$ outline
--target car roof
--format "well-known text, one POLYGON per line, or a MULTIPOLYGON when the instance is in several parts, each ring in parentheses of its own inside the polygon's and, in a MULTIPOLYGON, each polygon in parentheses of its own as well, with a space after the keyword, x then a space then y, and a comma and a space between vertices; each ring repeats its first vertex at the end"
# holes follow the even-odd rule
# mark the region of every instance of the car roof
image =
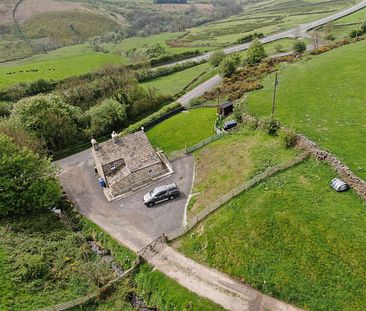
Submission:
POLYGON ((157 187, 154 190, 154 192, 158 192, 167 190, 172 188, 176 188, 177 187, 175 183, 170 183, 172 184, 169 184, 157 187))

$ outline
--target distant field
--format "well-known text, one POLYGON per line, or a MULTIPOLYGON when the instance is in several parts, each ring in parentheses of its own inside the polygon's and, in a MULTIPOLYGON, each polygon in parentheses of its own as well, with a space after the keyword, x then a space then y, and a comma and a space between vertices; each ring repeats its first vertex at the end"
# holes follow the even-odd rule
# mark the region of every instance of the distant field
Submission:
MULTIPOLYGON (((294 127, 298 131, 305 134, 325 148, 329 149, 348 165, 359 176, 366 179, 366 160, 365 156, 366 144, 366 129, 365 125, 366 109, 365 101, 366 93, 366 85, 364 71, 366 64, 364 53, 366 46, 366 41, 342 47, 321 55, 286 66, 279 74, 280 83, 278 91, 276 116, 286 126, 294 127)), ((273 89, 273 77, 268 77, 264 82, 264 89, 248 94, 248 108, 251 113, 263 116, 270 115, 273 89)))
POLYGON ((330 33, 334 35, 336 39, 340 39, 346 37, 348 37, 352 30, 358 30, 362 24, 366 22, 366 9, 361 10, 355 13, 338 20, 331 24, 327 26, 320 28, 320 31, 326 33, 330 30, 330 33))
POLYGON ((182 112, 177 115, 172 117, 157 125, 147 132, 147 136, 153 145, 160 148, 167 153, 193 145, 214 134, 213 128, 216 117, 216 108, 201 108, 199 109, 190 110, 187 112, 182 112))
POLYGON ((366 309, 366 286, 364 280, 366 273, 366 227, 365 204, 353 191, 346 193, 337 193, 329 187, 329 181, 336 175, 326 164, 308 160, 308 161, 275 176, 236 197, 202 222, 197 227, 175 243, 179 250, 196 261, 226 273, 246 283, 262 292, 304 308, 310 311, 361 311, 366 309))
POLYGON ((78 46, 76 47, 67 47, 48 53, 47 55, 35 56, 24 61, 0 65, 0 89, 21 82, 30 82, 38 79, 55 80, 59 80, 71 76, 83 74, 100 68, 104 65, 111 64, 122 64, 123 58, 116 54, 95 53, 87 46, 78 46))
POLYGON ((353 1, 346 0, 325 2, 321 1, 303 1, 297 0, 291 1, 276 0, 268 2, 248 3, 243 14, 231 17, 225 20, 214 22, 203 26, 190 29, 188 34, 180 40, 182 45, 188 46, 201 45, 206 45, 210 47, 216 47, 225 46, 233 43, 250 33, 257 32, 268 34, 282 31, 303 23, 318 19, 322 17, 333 13, 353 4, 353 1))

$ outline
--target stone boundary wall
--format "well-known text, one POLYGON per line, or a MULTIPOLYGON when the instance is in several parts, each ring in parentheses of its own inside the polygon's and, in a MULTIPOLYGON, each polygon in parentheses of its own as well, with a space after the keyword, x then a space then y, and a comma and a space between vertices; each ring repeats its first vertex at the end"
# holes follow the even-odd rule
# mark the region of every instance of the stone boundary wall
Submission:
POLYGON ((366 199, 366 182, 357 176, 344 164, 331 153, 327 151, 322 149, 315 143, 303 135, 299 134, 296 140, 296 147, 310 153, 312 155, 318 160, 328 162, 331 166, 344 181, 362 197, 360 198, 366 199))
POLYGON ((167 234, 166 237, 169 242, 183 235, 189 231, 198 223, 215 211, 224 204, 242 192, 254 186, 258 183, 271 176, 279 172, 287 169, 306 160, 310 154, 305 151, 305 152, 288 162, 283 164, 280 164, 276 166, 267 168, 265 171, 257 175, 253 178, 241 185, 240 185, 218 199, 213 203, 209 206, 200 212, 191 219, 186 226, 184 226, 167 234))

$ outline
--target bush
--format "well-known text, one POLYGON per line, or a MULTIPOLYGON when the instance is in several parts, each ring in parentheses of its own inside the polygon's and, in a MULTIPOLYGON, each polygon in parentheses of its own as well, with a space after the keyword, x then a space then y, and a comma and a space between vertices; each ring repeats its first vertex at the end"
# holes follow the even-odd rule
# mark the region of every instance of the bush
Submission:
POLYGON ((195 107, 203 105, 205 102, 205 100, 203 98, 199 97, 200 98, 195 98, 191 100, 190 99, 189 106, 191 107, 195 107))
POLYGON ((285 129, 284 132, 284 138, 285 146, 288 148, 294 147, 296 144, 297 140, 297 136, 296 132, 292 129, 285 129))
POLYGON ((89 120, 89 127, 87 131, 90 135, 97 137, 111 132, 112 130, 121 128, 125 124, 127 120, 126 107, 123 105, 112 99, 107 99, 100 104, 91 108, 87 113, 89 120))
POLYGON ((259 63, 267 56, 263 45, 260 41, 256 39, 247 50, 247 54, 246 63, 252 65, 258 64, 259 63))
POLYGON ((294 51, 298 53, 302 53, 305 52, 307 47, 306 46, 305 42, 300 40, 298 40, 294 43, 293 47, 294 51))
POLYGON ((11 104, 6 102, 0 102, 0 118, 3 117, 8 117, 11 113, 11 104))
POLYGON ((0 216, 11 214, 28 214, 55 206, 59 201, 61 197, 61 189, 56 177, 56 167, 51 164, 50 160, 42 158, 25 148, 20 148, 7 136, 0 134, 0 169, 1 173, 0 178, 0 216))
POLYGON ((236 69, 240 62, 240 58, 236 55, 232 55, 225 58, 221 63, 220 68, 220 72, 221 76, 225 77, 229 77, 233 75, 236 71, 236 69))
POLYGON ((209 59, 210 64, 215 67, 218 67, 225 57, 225 53, 222 51, 216 51, 212 53, 209 59))
POLYGON ((32 97, 24 99, 15 104, 14 107, 11 118, 17 123, 22 125, 24 129, 33 134, 40 139, 45 141, 49 150, 56 151, 66 147, 75 142, 82 137, 82 130, 85 126, 84 118, 80 109, 64 102, 59 96, 51 95, 32 97))
POLYGON ((355 38, 362 35, 364 33, 360 30, 352 30, 350 34, 351 39, 352 38, 355 38))
POLYGON ((276 136, 277 135, 280 128, 280 123, 279 121, 272 118, 266 118, 268 119, 264 119, 261 126, 266 132, 268 134, 272 136, 276 136))

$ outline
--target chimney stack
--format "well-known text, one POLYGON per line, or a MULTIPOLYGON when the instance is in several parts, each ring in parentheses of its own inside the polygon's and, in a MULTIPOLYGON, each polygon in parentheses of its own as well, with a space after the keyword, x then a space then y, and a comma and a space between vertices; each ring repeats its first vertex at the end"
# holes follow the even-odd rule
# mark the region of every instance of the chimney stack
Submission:
POLYGON ((93 138, 92 137, 91 142, 92 146, 94 150, 98 150, 99 149, 99 145, 97 141, 93 138))
POLYGON ((119 136, 114 130, 111 135, 113 143, 118 144, 120 142, 119 137, 119 136))

